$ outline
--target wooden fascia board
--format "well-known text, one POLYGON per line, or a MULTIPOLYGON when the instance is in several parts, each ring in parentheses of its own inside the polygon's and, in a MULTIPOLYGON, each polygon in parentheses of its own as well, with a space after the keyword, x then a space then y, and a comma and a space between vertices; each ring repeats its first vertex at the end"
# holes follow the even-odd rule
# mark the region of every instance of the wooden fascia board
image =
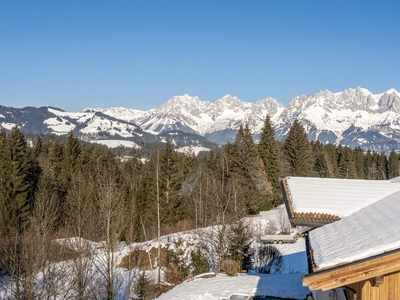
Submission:
POLYGON ((335 221, 327 220, 318 220, 312 219, 308 220, 296 219, 291 219, 291 223, 292 222, 294 226, 302 226, 316 228, 316 227, 320 227, 327 224, 333 223, 335 221))
POLYGON ((389 274, 395 272, 400 271, 400 249, 355 262, 339 266, 329 269, 319 271, 303 276, 303 286, 307 286, 312 290, 322 290, 324 291, 348 285, 354 283, 370 279, 374 277, 389 274))
POLYGON ((292 206, 289 192, 287 186, 287 180, 286 178, 282 178, 280 181, 280 184, 283 198, 287 212, 289 220, 291 221, 293 217, 293 210, 292 206))

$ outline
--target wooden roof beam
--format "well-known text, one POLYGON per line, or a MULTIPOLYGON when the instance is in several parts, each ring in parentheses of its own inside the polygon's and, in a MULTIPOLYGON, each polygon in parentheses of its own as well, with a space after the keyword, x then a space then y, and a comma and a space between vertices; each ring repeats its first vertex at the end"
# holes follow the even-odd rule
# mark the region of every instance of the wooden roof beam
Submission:
POLYGON ((400 269, 400 252, 398 249, 396 252, 392 252, 378 256, 369 260, 364 260, 344 265, 321 271, 314 272, 303 277, 303 285, 308 287, 312 290, 328 290, 340 287, 365 280, 399 271, 400 269))

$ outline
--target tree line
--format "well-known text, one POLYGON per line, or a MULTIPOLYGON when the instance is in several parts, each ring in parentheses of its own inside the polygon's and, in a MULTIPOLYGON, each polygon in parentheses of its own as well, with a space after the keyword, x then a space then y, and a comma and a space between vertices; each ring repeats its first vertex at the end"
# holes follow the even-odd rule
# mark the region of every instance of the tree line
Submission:
MULTIPOLYGON (((15 299, 33 299, 33 290, 29 275, 46 266, 48 260, 56 251, 50 241, 58 238, 73 237, 97 241, 106 241, 105 247, 110 256, 107 265, 110 270, 103 270, 107 299, 111 299, 115 280, 112 275, 112 254, 119 241, 135 242, 148 240, 170 233, 213 225, 233 223, 245 216, 268 210, 282 203, 279 181, 282 176, 306 176, 340 178, 377 179, 384 180, 399 176, 399 155, 393 150, 388 157, 382 153, 317 142, 310 142, 301 124, 296 120, 291 127, 286 139, 282 141, 276 140, 272 122, 267 115, 258 144, 254 141, 249 126, 241 126, 234 141, 205 155, 197 157, 190 151, 183 153, 175 152, 170 142, 158 146, 144 158, 140 150, 132 148, 129 159, 123 159, 109 149, 101 146, 82 142, 71 132, 64 141, 38 136, 28 143, 25 135, 15 126, 8 135, 4 130, 0 133, 0 268, 16 279, 14 293, 15 299)), ((76 261, 77 280, 73 288, 79 297, 85 292, 84 256, 76 261)))

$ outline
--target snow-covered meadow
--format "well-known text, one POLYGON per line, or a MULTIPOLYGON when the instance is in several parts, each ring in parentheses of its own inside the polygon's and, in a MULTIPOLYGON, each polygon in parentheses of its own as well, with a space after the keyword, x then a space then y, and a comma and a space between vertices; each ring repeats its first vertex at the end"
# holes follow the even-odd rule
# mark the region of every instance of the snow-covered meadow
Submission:
MULTIPOLYGON (((301 276, 307 272, 307 263, 304 239, 300 237, 294 244, 277 244, 276 248, 282 253, 284 264, 280 274, 258 274, 251 272, 231 277, 221 273, 211 278, 190 278, 158 298, 160 299, 178 300, 187 299, 227 299, 232 295, 242 295, 251 296, 258 295, 299 299, 304 299, 309 290, 301 286, 301 276)), ((143 250, 148 253, 158 248, 158 239, 140 243, 127 244, 121 241, 115 248, 113 252, 107 251, 106 245, 101 242, 94 242, 76 238, 69 238, 52 241, 77 252, 84 246, 87 252, 80 263, 86 267, 85 279, 89 281, 87 291, 96 300, 103 292, 104 282, 108 273, 112 272, 115 293, 113 299, 134 299, 133 287, 135 278, 141 271, 136 268, 129 270, 120 266, 122 259, 134 250, 143 250)), ((35 276, 35 292, 41 299, 51 295, 50 299, 76 299, 71 287, 74 282, 77 271, 77 259, 52 263, 48 263, 47 268, 55 271, 50 273, 40 272, 35 276), (50 280, 54 289, 48 290, 50 280), (55 274, 51 279, 48 274, 55 274)), ((196 230, 181 232, 161 237, 159 242, 162 248, 172 250, 179 249, 183 257, 189 260, 191 251, 198 249, 209 242, 204 236, 209 236, 218 229, 218 225, 196 230)), ((259 216, 244 219, 250 223, 257 237, 271 232, 271 229, 281 227, 283 208, 261 213, 259 216)), ((15 286, 9 276, 3 274, 0 278, 0 299, 12 298, 15 286)), ((158 270, 156 260, 151 260, 149 255, 149 259, 153 264, 146 274, 156 283, 158 270)), ((261 245, 256 237, 252 245, 257 250, 261 245)), ((291 234, 295 234, 293 229, 291 234)), ((165 277, 161 276, 161 281, 165 277)))

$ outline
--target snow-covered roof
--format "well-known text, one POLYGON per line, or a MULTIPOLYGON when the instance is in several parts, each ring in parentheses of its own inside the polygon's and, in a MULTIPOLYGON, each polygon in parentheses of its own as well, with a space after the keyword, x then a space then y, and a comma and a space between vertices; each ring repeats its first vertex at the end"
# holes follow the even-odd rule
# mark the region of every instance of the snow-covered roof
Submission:
POLYGON ((224 274, 219 274, 212 278, 197 278, 192 281, 182 283, 178 286, 159 297, 156 299, 163 300, 180 300, 184 299, 209 300, 215 300, 226 299, 234 295, 242 295, 251 296, 258 295, 283 298, 298 299, 305 299, 310 290, 306 287, 302 287, 301 274, 259 274, 249 275, 245 274, 231 277, 224 274))
POLYGON ((294 214, 303 216, 308 213, 315 215, 319 214, 323 214, 331 216, 332 221, 348 216, 396 192, 400 191, 400 182, 395 180, 366 180, 344 179, 319 178, 301 177, 288 177, 283 180, 285 188, 284 192, 289 209, 294 214))
MULTIPOLYGON (((398 191, 389 195, 378 201, 338 221, 310 231, 309 236, 310 246, 312 251, 313 261, 317 270, 332 267, 340 264, 352 262, 367 258, 400 248, 400 192, 398 191)), ((371 189, 367 190, 372 194, 369 201, 374 198, 377 193, 371 189)), ((381 185, 376 185, 376 182, 371 182, 372 186, 381 191, 381 185)), ((386 182, 387 185, 391 187, 390 183, 386 182)))

